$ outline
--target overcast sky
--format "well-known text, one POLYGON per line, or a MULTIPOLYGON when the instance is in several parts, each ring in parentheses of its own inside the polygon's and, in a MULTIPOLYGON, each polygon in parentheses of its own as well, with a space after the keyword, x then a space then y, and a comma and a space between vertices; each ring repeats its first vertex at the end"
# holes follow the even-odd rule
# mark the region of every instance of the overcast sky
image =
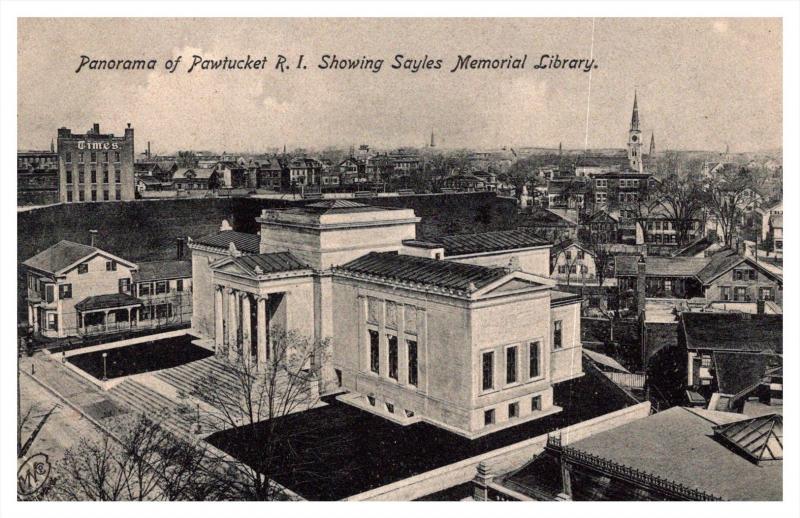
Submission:
MULTIPOLYGON (((441 147, 558 146, 584 148, 590 75, 581 71, 532 70, 541 54, 558 54, 563 58, 589 58, 592 38, 592 19, 287 19, 26 19, 19 22, 18 87, 19 127, 18 144, 21 149, 47 148, 61 125, 82 132, 98 121, 102 130, 120 134, 128 121, 135 127, 137 152, 150 140, 154 152, 164 153, 182 149, 254 151, 281 146, 318 148, 366 143, 375 147, 422 146, 433 130, 441 147), (204 71, 185 73, 194 53, 210 59, 268 56, 266 71, 204 71), (528 55, 527 70, 449 72, 460 54, 491 58, 528 55), (155 71, 76 71, 82 53, 94 59, 156 58, 159 66, 155 71), (354 59, 365 56, 387 60, 381 73, 317 69, 323 53, 354 59), (388 68, 397 53, 407 57, 443 59, 442 69, 412 73, 388 68), (294 60, 303 53, 308 69, 277 73, 273 68, 277 53, 294 60), (164 70, 164 61, 181 54, 184 60, 173 75, 164 70)), ((589 147, 624 147, 635 88, 638 92, 641 124, 646 142, 654 131, 658 149, 691 149, 753 151, 782 146, 782 29, 780 19, 596 19, 593 53, 598 67, 592 71, 588 134, 589 147)))

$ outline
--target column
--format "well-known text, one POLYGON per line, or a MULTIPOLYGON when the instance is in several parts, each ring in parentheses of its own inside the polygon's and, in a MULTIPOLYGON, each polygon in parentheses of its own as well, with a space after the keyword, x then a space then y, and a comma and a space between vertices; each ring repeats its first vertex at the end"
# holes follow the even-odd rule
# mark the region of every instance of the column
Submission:
POLYGON ((241 316, 242 340, 242 353, 245 361, 249 362, 252 360, 251 355, 251 336, 252 324, 251 320, 250 295, 244 291, 241 295, 241 316))
POLYGON ((379 339, 379 371, 381 377, 388 377, 389 372, 388 351, 388 339, 386 335, 386 329, 385 325, 386 319, 386 301, 383 299, 379 299, 379 319, 378 323, 379 339))
POLYGON ((268 358, 268 345, 267 338, 268 328, 266 311, 267 309, 267 298, 258 296, 256 309, 257 315, 257 365, 266 365, 268 358))
POLYGON ((238 303, 237 298, 236 291, 230 288, 227 289, 228 299, 228 353, 229 359, 235 359, 238 345, 237 342, 237 315, 236 317, 238 303))
POLYGON ((215 304, 214 308, 215 324, 215 350, 216 354, 221 354, 224 348, 224 344, 223 295, 223 290, 221 286, 215 286, 215 304))
POLYGON ((408 349, 405 334, 405 311, 406 305, 398 303, 396 306, 397 310, 398 357, 398 382, 404 385, 408 385, 408 349))

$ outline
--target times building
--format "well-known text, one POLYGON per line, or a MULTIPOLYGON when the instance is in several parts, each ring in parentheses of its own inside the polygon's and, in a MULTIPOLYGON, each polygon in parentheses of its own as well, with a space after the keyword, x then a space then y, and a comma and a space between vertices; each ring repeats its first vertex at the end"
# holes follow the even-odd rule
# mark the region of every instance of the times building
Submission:
POLYGON ((121 201, 135 200, 134 163, 134 131, 129 123, 125 129, 123 137, 101 133, 99 124, 95 123, 85 134, 74 134, 69 128, 59 128, 57 142, 59 177, 59 201, 66 203, 85 202, 121 201))

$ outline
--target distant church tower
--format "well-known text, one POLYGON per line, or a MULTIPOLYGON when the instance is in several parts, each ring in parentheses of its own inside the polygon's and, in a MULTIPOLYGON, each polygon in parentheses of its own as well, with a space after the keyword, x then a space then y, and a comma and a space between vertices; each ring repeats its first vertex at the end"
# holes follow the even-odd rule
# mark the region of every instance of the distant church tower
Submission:
POLYGON ((635 93, 631 122, 629 132, 628 145, 628 158, 631 169, 635 171, 641 171, 642 167, 641 146, 642 148, 641 135, 639 124, 639 116, 638 109, 637 94, 635 93))
POLYGON ((649 157, 654 157, 656 152, 654 136, 654 133, 651 133, 651 137, 649 149, 649 157))
POLYGON ((435 132, 431 131, 430 142, 430 146, 431 148, 435 147, 435 144, 434 133, 435 132))

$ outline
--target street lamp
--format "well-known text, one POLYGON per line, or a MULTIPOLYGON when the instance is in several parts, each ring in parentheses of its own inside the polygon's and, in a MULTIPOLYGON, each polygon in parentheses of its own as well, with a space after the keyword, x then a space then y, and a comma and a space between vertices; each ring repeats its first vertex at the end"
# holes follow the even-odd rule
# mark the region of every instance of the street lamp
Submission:
POLYGON ((103 352, 102 354, 103 362, 103 376, 102 381, 107 381, 107 352, 103 352))

